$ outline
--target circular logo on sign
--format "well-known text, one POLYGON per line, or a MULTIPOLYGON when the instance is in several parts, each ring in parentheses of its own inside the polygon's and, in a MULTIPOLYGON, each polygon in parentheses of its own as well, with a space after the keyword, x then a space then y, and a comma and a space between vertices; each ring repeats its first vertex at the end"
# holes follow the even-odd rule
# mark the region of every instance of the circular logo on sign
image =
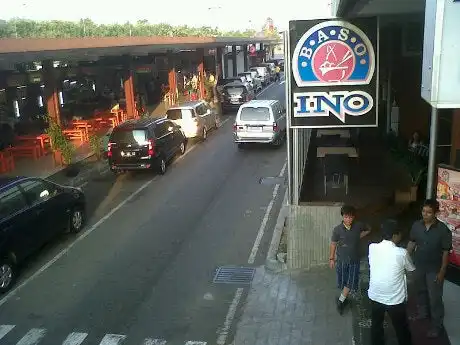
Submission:
POLYGON ((374 74, 375 66, 375 57, 372 43, 364 32, 354 25, 343 21, 327 21, 316 25, 307 31, 298 42, 295 48, 292 61, 292 71, 298 87, 313 86, 356 85, 369 84, 374 74))

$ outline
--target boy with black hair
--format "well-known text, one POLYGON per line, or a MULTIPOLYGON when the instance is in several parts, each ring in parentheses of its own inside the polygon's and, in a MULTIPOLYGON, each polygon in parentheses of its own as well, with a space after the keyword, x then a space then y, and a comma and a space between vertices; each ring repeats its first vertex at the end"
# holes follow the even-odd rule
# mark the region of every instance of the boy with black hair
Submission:
POLYGON ((336 268, 338 286, 341 291, 340 296, 336 302, 338 311, 342 316, 349 292, 358 290, 359 286, 360 254, 360 239, 366 236, 370 233, 370 228, 362 223, 355 221, 356 213, 355 207, 348 205, 344 205, 341 209, 342 223, 336 226, 333 230, 330 247, 329 267, 332 269, 336 268))
POLYGON ((431 315, 432 326, 427 335, 432 338, 438 337, 443 328, 444 311, 443 296, 443 291, 444 279, 449 261, 448 257, 449 252, 452 248, 452 233, 446 225, 437 219, 436 215, 439 210, 439 203, 434 199, 428 199, 423 203, 422 212, 422 219, 414 222, 410 234, 410 240, 407 249, 410 254, 414 253, 414 260, 416 268, 415 277, 415 281, 418 292, 418 305, 419 311, 415 318, 425 318, 431 315))
POLYGON ((370 277, 368 296, 371 301, 372 306, 371 318, 372 322, 371 333, 372 345, 384 345, 385 342, 383 325, 385 313, 386 311, 389 315, 398 340, 399 345, 411 345, 412 341, 408 321, 406 307, 407 297, 407 285, 406 272, 413 272, 415 268, 406 249, 397 247, 402 238, 401 230, 395 220, 386 220, 381 227, 383 235, 383 240, 379 243, 373 243, 369 245, 369 255, 370 277))

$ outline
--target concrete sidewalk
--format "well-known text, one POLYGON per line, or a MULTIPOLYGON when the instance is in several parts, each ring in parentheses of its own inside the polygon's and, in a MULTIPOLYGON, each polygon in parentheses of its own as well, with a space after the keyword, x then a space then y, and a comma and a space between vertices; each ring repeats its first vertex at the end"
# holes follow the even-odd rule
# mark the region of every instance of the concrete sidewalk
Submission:
POLYGON ((336 310, 335 300, 339 292, 336 286, 335 272, 326 267, 320 267, 307 271, 303 271, 275 273, 268 271, 262 266, 257 270, 247 298, 241 318, 237 325, 233 345, 352 345, 352 317, 348 309, 341 317, 336 310))

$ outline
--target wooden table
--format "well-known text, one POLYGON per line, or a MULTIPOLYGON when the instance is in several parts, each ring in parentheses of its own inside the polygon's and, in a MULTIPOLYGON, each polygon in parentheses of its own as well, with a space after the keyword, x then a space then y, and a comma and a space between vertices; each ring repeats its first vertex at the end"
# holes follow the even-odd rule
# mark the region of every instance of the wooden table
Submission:
POLYGON ((41 134, 39 135, 26 135, 18 136, 17 135, 16 140, 20 142, 32 142, 37 143, 40 145, 41 151, 41 155, 45 155, 47 151, 46 143, 50 145, 50 138, 48 134, 41 134))
POLYGON ((358 152, 357 152, 356 148, 352 147, 337 147, 333 146, 335 147, 318 147, 317 150, 317 157, 319 158, 323 158, 328 154, 345 154, 349 156, 351 158, 359 158, 358 152))
POLYGON ((323 136, 340 135, 341 138, 350 138, 351 135, 349 130, 333 129, 318 129, 317 132, 317 138, 319 138, 323 136))

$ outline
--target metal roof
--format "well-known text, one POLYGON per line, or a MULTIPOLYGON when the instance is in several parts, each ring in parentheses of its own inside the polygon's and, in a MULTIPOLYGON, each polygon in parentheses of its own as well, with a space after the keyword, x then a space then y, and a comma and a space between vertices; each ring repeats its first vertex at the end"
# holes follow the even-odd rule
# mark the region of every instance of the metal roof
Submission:
POLYGON ((111 37, 87 38, 49 39, 45 38, 39 39, 0 39, 0 63, 15 63, 46 60, 48 59, 61 60, 92 60, 97 59, 102 56, 141 55, 146 55, 150 53, 163 53, 170 50, 177 51, 182 49, 213 48, 234 45, 240 45, 256 43, 277 44, 278 40, 266 38, 216 37, 174 37, 150 36, 148 37, 111 37))

